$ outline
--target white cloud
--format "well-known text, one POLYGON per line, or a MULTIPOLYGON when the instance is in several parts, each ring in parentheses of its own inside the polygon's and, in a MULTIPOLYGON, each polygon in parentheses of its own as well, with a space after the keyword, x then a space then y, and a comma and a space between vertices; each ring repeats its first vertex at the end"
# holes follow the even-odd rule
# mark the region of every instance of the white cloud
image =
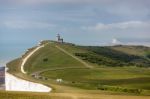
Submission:
POLYGON ((112 40, 112 44, 116 45, 117 44, 121 44, 121 43, 118 39, 114 38, 112 40))
MULTIPOLYGON (((103 3, 111 2, 108 0, 93 0, 95 1, 91 0, 7 0, 5 1, 10 2, 18 4, 34 4, 47 3, 93 3, 97 2, 98 4, 98 2, 103 3)), ((115 1, 117 0, 112 0, 115 1)))
POLYGON ((129 42, 124 44, 128 45, 141 45, 150 47, 150 42, 129 42))
POLYGON ((116 0, 5 0, 5 2, 9 2, 20 3, 64 3, 62 2, 67 3, 97 3, 101 4, 99 3, 105 4, 114 3, 112 2, 116 3, 120 3, 121 2, 130 4, 130 2, 135 3, 136 1, 137 4, 142 3, 144 2, 149 3, 149 0, 142 1, 140 0, 128 0, 124 1, 116 0))
POLYGON ((3 25, 8 28, 21 29, 28 29, 26 28, 30 29, 28 28, 34 28, 34 29, 38 28, 42 29, 43 28, 52 28, 56 26, 53 24, 48 23, 44 22, 33 21, 23 20, 6 20, 8 21, 3 21, 3 25))
MULTIPOLYGON (((141 39, 137 38, 132 38, 128 39, 130 38, 126 39, 125 38, 123 39, 119 38, 121 39, 113 38, 111 42, 109 43, 108 44, 109 45, 142 45, 150 47, 150 39, 149 39, 144 38, 146 39, 139 38, 141 39)), ((106 44, 106 45, 107 45, 107 44, 106 44)))
POLYGON ((127 22, 123 22, 117 23, 107 24, 99 23, 94 26, 84 27, 83 28, 83 29, 92 30, 97 30, 95 31, 104 30, 121 29, 129 29, 144 28, 150 28, 150 23, 149 22, 135 21, 129 21, 127 22))

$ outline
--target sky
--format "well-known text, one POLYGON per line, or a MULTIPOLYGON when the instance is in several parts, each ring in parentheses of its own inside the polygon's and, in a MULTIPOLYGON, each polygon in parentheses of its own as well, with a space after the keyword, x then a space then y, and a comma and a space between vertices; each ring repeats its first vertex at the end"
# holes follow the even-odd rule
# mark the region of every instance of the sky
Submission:
POLYGON ((44 39, 52 40, 56 40, 56 35, 59 33, 64 39, 64 41, 83 45, 103 45, 122 44, 141 45, 150 46, 150 0, 0 0, 0 47, 1 45, 0 52, 1 56, 0 57, 0 63, 1 63, 3 56, 9 55, 15 52, 19 53, 18 51, 32 46, 41 40, 46 40, 44 39), (10 49, 14 49, 10 52, 10 49))

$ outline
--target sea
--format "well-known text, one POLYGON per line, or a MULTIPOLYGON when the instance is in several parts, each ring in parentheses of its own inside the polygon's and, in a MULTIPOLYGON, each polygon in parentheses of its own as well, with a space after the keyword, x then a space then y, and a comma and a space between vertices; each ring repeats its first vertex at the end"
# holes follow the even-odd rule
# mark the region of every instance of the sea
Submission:
POLYGON ((27 51, 27 49, 37 45, 40 41, 34 41, 30 42, 26 41, 22 42, 15 42, 11 41, 13 42, 0 42, 0 67, 2 67, 6 65, 6 63, 8 63, 10 61, 15 59, 19 57, 27 51))

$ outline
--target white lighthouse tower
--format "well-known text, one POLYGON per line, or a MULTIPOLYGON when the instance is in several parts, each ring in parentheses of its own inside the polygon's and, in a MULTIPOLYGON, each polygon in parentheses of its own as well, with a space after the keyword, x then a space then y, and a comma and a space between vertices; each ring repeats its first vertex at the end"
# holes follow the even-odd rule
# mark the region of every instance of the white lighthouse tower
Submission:
POLYGON ((61 43, 63 43, 63 38, 60 37, 60 34, 57 34, 57 41, 61 43))

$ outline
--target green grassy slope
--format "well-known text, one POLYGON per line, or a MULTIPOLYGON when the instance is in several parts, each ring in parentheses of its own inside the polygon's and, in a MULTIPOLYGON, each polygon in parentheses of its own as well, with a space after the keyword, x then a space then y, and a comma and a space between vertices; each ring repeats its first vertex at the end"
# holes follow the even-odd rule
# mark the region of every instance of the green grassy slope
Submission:
MULTIPOLYGON (((94 94, 101 92, 106 91, 106 93, 111 91, 111 92, 131 94, 142 95, 150 95, 150 72, 148 66, 144 66, 138 67, 137 68, 135 64, 126 65, 132 58, 135 63, 135 58, 139 58, 143 61, 150 62, 142 55, 144 54, 136 54, 136 49, 132 55, 131 50, 128 54, 125 49, 125 51, 123 51, 119 46, 118 50, 117 48, 109 47, 91 47, 79 46, 72 44, 65 43, 63 44, 58 43, 50 41, 43 41, 42 44, 46 44, 46 46, 42 48, 32 55, 29 59, 25 65, 25 69, 28 73, 29 74, 36 73, 36 72, 41 76, 45 78, 47 78, 47 80, 40 79, 36 79, 32 77, 29 75, 25 75, 20 72, 20 70, 21 58, 20 58, 9 63, 7 65, 9 68, 9 72, 14 74, 15 75, 24 79, 25 79, 42 83, 52 87, 54 93, 62 92, 63 93, 67 93, 86 92, 90 90, 94 90, 95 92, 94 94), (76 53, 83 54, 87 55, 86 56, 86 57, 76 55, 76 53), (117 62, 124 63, 122 67, 118 66, 117 62), (60 83, 56 82, 58 78, 64 80, 60 83), (59 47, 67 52, 68 53, 66 53, 58 48, 59 47), (93 68, 91 68, 85 65, 87 64, 93 68), (66 54, 69 53, 70 55, 66 54), (86 64, 82 63, 85 62, 86 64), (96 62, 98 61, 99 63, 96 62)), ((137 49, 144 53, 148 53, 149 49, 148 51, 144 49, 137 49)), ((32 50, 35 48, 33 48, 22 57, 25 57, 32 50)), ((91 95, 91 92, 87 93, 91 95)), ((148 63, 144 63, 144 65, 147 64, 148 63)), ((140 60, 139 63, 141 63, 140 60)), ((127 46, 126 49, 128 48, 127 46)))
MULTIPOLYGON (((101 65, 116 67, 121 66, 134 66, 145 67, 149 67, 150 65, 150 61, 146 55, 150 50, 149 48, 142 48, 140 49, 138 48, 137 52, 136 51, 137 46, 135 46, 134 51, 134 53, 132 53, 133 52, 133 48, 132 46, 132 51, 130 51, 127 53, 127 47, 125 45, 125 47, 123 46, 121 51, 120 48, 121 50, 120 46, 117 50, 117 47, 113 46, 115 47, 108 46, 104 47, 94 46, 82 46, 80 47, 89 51, 94 52, 92 53, 81 53, 79 52, 74 54, 77 56, 78 56, 84 60, 101 65), (139 53, 141 52, 139 51, 143 51, 141 54, 141 55, 139 54, 135 54, 135 53, 139 53), (142 53, 146 53, 144 54, 143 55, 142 53)), ((129 48, 128 48, 129 50, 130 49, 130 45, 129 48)))
POLYGON ((56 80, 55 79, 59 78, 63 79, 64 83, 63 81, 62 84, 66 84, 71 86, 80 87, 78 88, 92 89, 96 90, 100 87, 98 86, 104 85, 111 86, 120 87, 128 89, 137 89, 150 90, 150 76, 149 78, 150 73, 149 70, 145 69, 137 68, 101 68, 98 68, 94 69, 66 69, 62 70, 48 71, 41 73, 41 75, 50 79, 56 80))
POLYGON ((48 44, 43 48, 42 48, 33 55, 30 58, 25 65, 25 71, 28 71, 29 73, 33 72, 47 69, 62 68, 84 68, 83 64, 74 59, 68 55, 67 55, 61 51, 57 48, 56 47, 57 44, 52 42, 48 44))

